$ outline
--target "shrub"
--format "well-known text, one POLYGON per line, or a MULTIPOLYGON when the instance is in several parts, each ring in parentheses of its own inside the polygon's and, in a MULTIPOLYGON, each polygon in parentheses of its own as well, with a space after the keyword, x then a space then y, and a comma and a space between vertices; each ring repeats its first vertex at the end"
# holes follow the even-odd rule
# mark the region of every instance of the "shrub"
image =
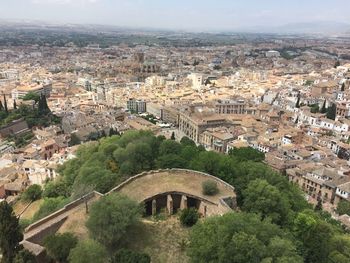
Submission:
POLYGON ((33 217, 33 221, 36 221, 60 209, 64 207, 69 201, 70 200, 62 197, 58 197, 56 198, 45 198, 44 201, 37 212, 35 213, 33 217))
POLYGON ((109 262, 108 259, 108 255, 106 249, 99 243, 94 240, 87 239, 80 242, 78 244, 75 248, 72 249, 69 255, 69 262, 72 263, 104 263, 109 262))
POLYGON ((192 226, 198 221, 199 217, 199 215, 196 209, 194 208, 187 208, 182 211, 180 217, 180 221, 182 225, 191 227, 192 226))
POLYGON ((19 251, 18 251, 14 259, 13 263, 36 263, 36 259, 34 255, 30 252, 28 251, 23 248, 19 251))
POLYGON ((57 234, 49 236, 44 239, 44 244, 47 250, 49 256, 56 261, 61 262, 67 262, 67 260, 71 250, 77 246, 78 240, 73 234, 69 233, 65 233, 61 234, 57 234))
POLYGON ((350 215, 350 202, 343 200, 341 200, 338 204, 337 209, 338 210, 336 210, 339 215, 341 215, 345 214, 350 215))
POLYGON ((43 191, 42 195, 43 197, 54 198, 62 196, 65 197, 69 197, 71 193, 70 192, 70 188, 68 184, 69 183, 64 182, 66 181, 61 179, 56 181, 51 181, 46 184, 43 191))
POLYGON ((23 233, 25 229, 26 228, 33 222, 29 219, 20 219, 19 222, 20 227, 22 231, 23 233))
POLYGON ((40 185, 35 184, 30 186, 29 186, 23 194, 22 196, 23 200, 28 201, 35 201, 41 198, 42 193, 42 189, 40 185))
POLYGON ((112 263, 150 263, 151 261, 150 257, 148 254, 136 252, 131 250, 125 249, 120 249, 113 258, 112 261, 112 263))
POLYGON ((217 185, 217 183, 211 180, 207 180, 202 183, 202 191, 204 195, 212 196, 218 193, 219 191, 217 185))

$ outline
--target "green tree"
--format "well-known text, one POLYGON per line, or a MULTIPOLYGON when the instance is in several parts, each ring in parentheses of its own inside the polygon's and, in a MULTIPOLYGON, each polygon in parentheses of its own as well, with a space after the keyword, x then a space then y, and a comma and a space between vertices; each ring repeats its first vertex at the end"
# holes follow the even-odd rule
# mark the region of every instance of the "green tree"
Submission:
POLYGON ((136 142, 134 143, 130 143, 124 148, 118 148, 113 154, 114 158, 120 166, 120 172, 125 172, 129 175, 136 174, 142 171, 150 169, 153 165, 153 157, 154 155, 151 147, 148 143, 144 142, 136 142), (123 168, 123 163, 129 163, 127 167, 131 170, 125 170, 125 164, 123 168))
POLYGON ((316 211, 322 211, 323 209, 322 203, 322 199, 320 198, 319 198, 316 205, 314 209, 316 211))
POLYGON ((212 175, 216 175, 217 176, 220 172, 220 168, 218 164, 220 163, 221 157, 220 155, 214 152, 202 151, 204 152, 201 152, 191 160, 190 167, 191 169, 208 173, 212 175))
POLYGON ((109 132, 109 136, 118 135, 120 135, 120 133, 118 132, 119 131, 113 128, 110 128, 109 132))
POLYGON ((336 106, 334 103, 329 107, 327 109, 326 117, 329 119, 335 120, 336 114, 336 106))
POLYGON ((45 95, 41 95, 39 100, 38 107, 39 115, 45 115, 50 113, 51 112, 48 106, 46 97, 45 95))
POLYGON ((17 263, 35 263, 37 262, 35 256, 27 250, 23 248, 16 254, 14 261, 12 262, 17 263))
POLYGON ((22 100, 26 101, 31 100, 35 101, 35 105, 36 104, 38 103, 40 99, 40 95, 36 93, 32 92, 27 93, 24 97, 23 95, 22 100))
POLYGON ((298 124, 299 120, 299 116, 298 115, 294 122, 294 124, 298 124))
POLYGON ((292 242, 292 241, 278 237, 273 237, 270 241, 269 245, 267 246, 265 258, 262 262, 263 263, 275 262, 288 263, 302 263, 304 262, 303 258, 299 255, 295 246, 292 242))
POLYGON ((26 201, 35 201, 41 198, 42 193, 42 189, 40 185, 35 184, 30 186, 29 186, 22 195, 22 198, 26 201))
POLYGON ((73 193, 80 189, 82 185, 87 187, 91 187, 97 191, 103 193, 107 192, 114 187, 117 181, 117 174, 113 173, 112 171, 108 169, 106 157, 103 152, 91 152, 90 156, 86 156, 86 161, 83 162, 83 165, 80 166, 78 172, 72 183, 73 184, 72 191, 73 193))
POLYGON ((198 219, 199 219, 199 215, 198 211, 194 208, 187 208, 182 211, 180 215, 180 221, 182 225, 190 227, 197 223, 198 219))
POLYGON ((141 208, 137 202, 131 200, 124 196, 117 194, 110 194, 110 195, 103 197, 91 206, 90 216, 86 224, 92 237, 106 246, 109 251, 120 247, 126 236, 127 231, 139 222, 142 212, 141 208))
POLYGON ((320 111, 320 113, 324 114, 327 113, 326 104, 326 100, 324 100, 322 107, 320 111))
POLYGON ((184 146, 190 146, 195 147, 196 145, 194 141, 189 138, 185 136, 181 138, 180 143, 184 146))
POLYGON ((338 60, 337 59, 334 65, 334 68, 336 68, 340 66, 340 61, 338 60))
POLYGON ((172 132, 171 136, 171 140, 174 140, 174 142, 176 138, 175 137, 175 132, 172 132))
POLYGON ((186 162, 182 157, 175 154, 168 154, 158 157, 157 162, 156 162, 158 167, 163 169, 168 168, 185 168, 186 166, 186 162))
POLYGON ((113 258, 112 257, 111 263, 150 263, 151 261, 151 259, 149 255, 144 253, 137 252, 130 250, 126 249, 122 249, 120 250, 119 250, 113 258))
POLYGON ((264 153, 260 152, 257 150, 250 147, 243 147, 241 148, 234 148, 229 151, 229 155, 235 157, 238 161, 242 162, 243 161, 249 161, 260 162, 264 160, 265 158, 265 157, 264 153))
POLYGON ((341 90, 343 93, 345 90, 345 83, 342 83, 341 90))
POLYGON ((218 187, 216 182, 212 180, 207 180, 202 183, 202 193, 205 195, 211 196, 216 195, 219 191, 218 187))
POLYGON ((296 108, 300 108, 300 95, 298 95, 296 104, 295 105, 296 108))
POLYGON ((16 110, 17 108, 16 100, 14 100, 13 105, 13 109, 16 110))
POLYGON ((248 184, 248 186, 243 192, 244 202, 242 208, 246 211, 255 213, 259 213, 264 217, 270 217, 274 223, 282 224, 287 224, 288 219, 289 207, 287 201, 282 194, 276 187, 269 184, 266 180, 256 179, 248 184))
POLYGON ((178 155, 180 154, 182 149, 181 144, 173 140, 166 140, 162 142, 159 147, 159 154, 160 156, 168 154, 174 154, 178 155))
POLYGON ((19 219, 15 215, 11 206, 5 201, 0 202, 0 249, 2 256, 1 263, 12 263, 14 259, 16 254, 20 249, 19 243, 23 238, 23 237, 19 223, 19 219))
POLYGON ((69 146, 73 146, 81 144, 81 141, 78 136, 74 133, 72 133, 71 136, 71 138, 69 142, 69 146))
POLYGON ((32 223, 32 220, 30 219, 21 219, 20 218, 19 223, 21 229, 21 233, 22 231, 23 233, 26 228, 27 227, 32 223))
POLYGON ((349 235, 343 235, 337 235, 333 237, 330 241, 331 245, 331 252, 329 256, 330 260, 330 263, 336 262, 339 263, 345 263, 350 262, 350 239, 349 235))
POLYGON ((4 109, 7 114, 8 112, 7 100, 5 94, 3 95, 4 103, 4 109))
POLYGON ((334 228, 329 224, 318 218, 316 214, 312 211, 307 211, 307 210, 298 214, 294 221, 293 228, 296 236, 302 243, 301 249, 303 252, 306 262, 315 263, 328 263, 328 258, 331 251, 331 245, 330 241, 334 234, 334 228))
POLYGON ((258 215, 241 212, 242 213, 228 213, 221 216, 216 216, 208 218, 202 222, 198 222, 192 229, 190 233, 190 241, 188 249, 188 254, 192 262, 196 263, 213 262, 260 262, 266 254, 268 256, 265 246, 270 244, 272 239, 278 237, 282 238, 285 234, 281 228, 273 224, 268 220, 262 220, 258 215))
POLYGON ((3 112, 4 111, 4 107, 1 100, 0 101, 0 112, 3 112))
POLYGON ((64 207, 69 201, 69 200, 65 198, 60 196, 61 197, 53 198, 45 198, 44 201, 37 212, 34 214, 33 219, 35 221, 36 221, 58 210, 64 207))
POLYGON ((67 182, 62 178, 59 178, 54 181, 51 181, 47 183, 44 187, 44 189, 42 195, 45 198, 56 198, 61 196, 66 198, 70 196, 71 193, 70 188, 67 182))
POLYGON ((264 245, 261 241, 257 239, 255 235, 248 234, 244 232, 240 232, 233 234, 232 238, 227 247, 225 253, 222 253, 220 262, 227 262, 238 263, 247 262, 256 263, 260 262, 263 257, 265 253, 265 249, 266 249, 264 245))
POLYGON ((78 243, 76 247, 71 250, 69 256, 69 262, 72 263, 108 263, 109 261, 108 255, 106 250, 102 245, 95 241, 90 239, 87 239, 82 241, 78 243))
POLYGON ((346 200, 342 200, 338 203, 337 207, 337 210, 336 210, 339 215, 341 215, 345 214, 350 215, 350 202, 346 200))
POLYGON ((68 257, 70 253, 71 250, 77 246, 78 240, 73 234, 69 233, 65 233, 61 234, 57 234, 49 236, 47 236, 44 240, 44 245, 46 249, 49 256, 56 261, 62 263, 68 262, 68 257))
POLYGON ((319 111, 319 106, 317 103, 310 106, 310 112, 313 113, 318 113, 319 111))
POLYGON ((182 146, 182 149, 180 155, 182 159, 186 161, 186 166, 188 167, 192 159, 193 159, 198 156, 199 152, 200 152, 198 148, 195 146, 182 146))

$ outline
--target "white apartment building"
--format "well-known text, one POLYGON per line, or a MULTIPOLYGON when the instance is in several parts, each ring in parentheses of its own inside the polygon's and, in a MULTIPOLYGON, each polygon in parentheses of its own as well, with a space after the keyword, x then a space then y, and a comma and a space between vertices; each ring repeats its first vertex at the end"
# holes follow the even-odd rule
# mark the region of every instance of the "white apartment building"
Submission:
POLYGON ((194 73, 190 73, 192 74, 188 75, 188 80, 189 78, 192 82, 192 87, 193 89, 197 89, 197 90, 201 89, 201 87, 203 83, 203 76, 200 74, 194 73))

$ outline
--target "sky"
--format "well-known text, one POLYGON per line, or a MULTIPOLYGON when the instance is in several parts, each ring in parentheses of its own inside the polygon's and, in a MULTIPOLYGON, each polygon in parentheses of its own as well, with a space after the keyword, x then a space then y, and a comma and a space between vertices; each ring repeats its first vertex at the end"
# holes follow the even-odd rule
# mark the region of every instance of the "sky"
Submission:
POLYGON ((350 0, 0 0, 0 19, 7 20, 34 20, 57 23, 92 24, 111 25, 133 27, 159 28, 189 30, 234 30, 258 26, 272 27, 303 22, 331 21, 336 22, 350 23, 350 0))

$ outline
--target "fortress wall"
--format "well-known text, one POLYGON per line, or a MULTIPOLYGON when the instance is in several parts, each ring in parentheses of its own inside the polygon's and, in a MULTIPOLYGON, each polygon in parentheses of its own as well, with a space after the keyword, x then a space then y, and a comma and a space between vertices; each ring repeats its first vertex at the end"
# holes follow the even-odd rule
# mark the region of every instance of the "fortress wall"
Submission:
POLYGON ((215 181, 221 184, 226 188, 234 192, 235 192, 235 188, 229 184, 222 180, 212 175, 210 175, 206 173, 187 169, 183 169, 174 168, 170 169, 166 169, 154 170, 143 172, 128 179, 114 188, 109 192, 106 194, 108 194, 119 191, 120 190, 127 185, 140 178, 151 174, 162 173, 168 172, 170 174, 168 175, 176 174, 178 173, 191 175, 196 176, 200 175, 201 176, 206 177, 215 181))
POLYGON ((25 232, 28 232, 33 230, 50 221, 68 212, 72 209, 77 207, 85 202, 85 199, 89 201, 90 200, 96 196, 103 196, 103 195, 99 193, 94 191, 66 205, 61 209, 49 215, 30 225, 25 229, 25 232))

